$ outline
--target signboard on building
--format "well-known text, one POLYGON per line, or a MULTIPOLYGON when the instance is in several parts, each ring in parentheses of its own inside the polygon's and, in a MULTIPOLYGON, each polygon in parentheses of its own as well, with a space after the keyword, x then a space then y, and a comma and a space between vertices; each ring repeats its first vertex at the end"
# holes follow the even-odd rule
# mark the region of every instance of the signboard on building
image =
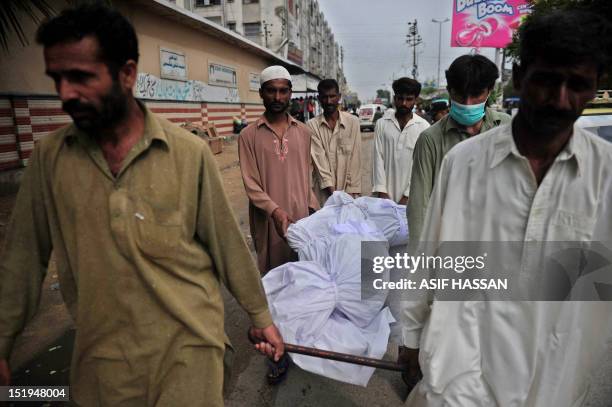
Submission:
POLYGON ((163 48, 160 48, 160 66, 161 78, 185 81, 188 80, 185 54, 183 53, 163 48))
POLYGON ((249 89, 252 91, 258 91, 260 88, 260 75, 256 73, 249 73, 249 89))
POLYGON ((294 43, 290 42, 288 45, 287 55, 287 59, 298 64, 298 65, 302 66, 303 62, 303 54, 302 50, 297 47, 294 43))
POLYGON ((209 63, 208 69, 209 75, 208 84, 216 86, 233 87, 237 87, 237 73, 235 68, 213 63, 209 63))
POLYGON ((451 47, 463 47, 478 48, 483 47, 504 48, 511 42, 513 33, 519 26, 523 18, 531 11, 527 0, 454 0, 453 9, 451 40, 451 47))

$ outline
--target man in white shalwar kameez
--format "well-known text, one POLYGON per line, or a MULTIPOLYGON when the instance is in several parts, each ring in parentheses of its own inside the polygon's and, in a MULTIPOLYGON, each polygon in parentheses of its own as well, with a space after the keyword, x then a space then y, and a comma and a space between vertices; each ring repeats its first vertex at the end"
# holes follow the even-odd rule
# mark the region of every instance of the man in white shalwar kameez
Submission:
POLYGON ((400 78, 392 83, 394 94, 394 110, 388 110, 383 117, 376 122, 372 159, 372 194, 380 198, 390 199, 401 205, 407 205, 410 187, 412 164, 412 158, 415 144, 422 131, 430 127, 429 123, 421 117, 413 113, 413 109, 421 90, 421 84, 412 78, 400 78))
MULTIPOLYGON (((610 250, 612 239, 612 144, 573 125, 586 105, 594 96, 598 82, 610 56, 604 53, 610 49, 610 24, 597 16, 575 11, 534 17, 521 28, 520 65, 514 65, 514 83, 521 96, 519 112, 511 124, 498 127, 457 145, 446 156, 428 208, 422 242, 476 241, 501 242, 601 241, 610 250)), ((415 301, 404 302, 402 318, 404 346, 419 350, 418 359, 424 377, 410 394, 406 404, 412 406, 469 407, 473 406, 570 407, 583 405, 589 394, 591 377, 609 349, 612 332, 612 302, 476 301, 452 302, 435 301, 431 304, 415 301)), ((599 276, 612 276, 612 266, 600 270, 599 276)))

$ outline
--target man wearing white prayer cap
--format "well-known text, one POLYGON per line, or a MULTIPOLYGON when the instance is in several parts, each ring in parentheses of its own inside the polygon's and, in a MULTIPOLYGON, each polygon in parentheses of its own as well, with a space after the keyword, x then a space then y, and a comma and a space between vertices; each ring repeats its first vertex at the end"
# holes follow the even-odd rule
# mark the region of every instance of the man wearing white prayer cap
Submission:
POLYGON ((288 81, 291 87, 291 76, 287 69, 283 67, 278 65, 274 65, 266 68, 261 72, 260 79, 260 86, 267 82, 271 80, 278 79, 284 79, 288 81))
POLYGON ((284 238, 289 224, 309 215, 309 207, 316 209, 317 205, 311 191, 310 176, 310 133, 306 126, 289 115, 287 110, 291 96, 291 76, 285 67, 276 65, 268 67, 261 72, 260 80, 261 86, 259 92, 266 110, 262 116, 241 131, 239 142, 239 153, 242 176, 249 202, 250 227, 258 257, 258 265, 262 274, 287 262, 297 260, 297 255, 290 248, 284 238))
MULTIPOLYGON (((250 230, 256 250, 259 270, 263 274, 276 267, 288 262, 297 260, 297 255, 288 245, 286 239, 287 228, 292 223, 309 215, 309 208, 318 210, 318 203, 312 192, 311 183, 310 133, 307 127, 287 113, 292 90, 291 77, 287 69, 281 66, 270 66, 262 71, 260 79, 261 87, 259 92, 266 110, 260 118, 243 129, 239 138, 239 157, 242 176, 249 202, 249 212, 250 230)), ((278 364, 271 363, 267 378, 270 384, 278 383, 284 378, 289 363, 285 356, 278 364)))

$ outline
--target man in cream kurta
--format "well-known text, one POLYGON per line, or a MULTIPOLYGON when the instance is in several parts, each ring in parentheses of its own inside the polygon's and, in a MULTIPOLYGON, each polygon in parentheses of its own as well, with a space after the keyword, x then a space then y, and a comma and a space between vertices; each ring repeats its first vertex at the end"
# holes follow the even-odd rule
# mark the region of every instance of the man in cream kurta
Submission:
MULTIPOLYGON (((612 145, 572 124, 595 92, 599 69, 605 62, 597 50, 608 49, 598 38, 601 32, 610 32, 609 24, 592 16, 564 12, 530 20, 521 35, 521 65, 515 66, 515 84, 521 91, 522 105, 514 121, 458 144, 444 158, 427 213, 422 238, 433 249, 448 241, 508 242, 599 241, 612 250, 612 145), (577 41, 590 45, 577 52, 568 49, 568 26, 589 27, 577 41), (566 64, 552 63, 558 54, 564 56, 566 64)), ((404 345, 410 348, 420 348, 419 360, 424 378, 409 395, 408 404, 412 406, 582 406, 588 394, 591 376, 610 345, 612 334, 612 302, 491 301, 435 302, 405 302, 402 316, 404 345)), ((604 264, 598 275, 602 282, 609 283, 612 266, 604 264)), ((531 259, 535 253, 517 250, 515 258, 531 259)), ((539 273, 541 268, 532 268, 531 273, 539 273)))
POLYGON ((412 156, 416 142, 421 132, 430 127, 427 121, 412 111, 421 88, 419 83, 409 78, 400 78, 394 82, 394 101, 395 109, 388 109, 383 117, 376 122, 373 151, 372 170, 372 192, 377 193, 379 197, 387 197, 397 203, 406 204, 409 197, 410 184, 412 167, 412 156))
POLYGON ((336 81, 332 79, 325 79, 319 83, 319 100, 324 110, 322 114, 310 120, 307 124, 311 131, 311 152, 314 169, 314 179, 313 188, 321 206, 328 198, 335 190, 342 190, 353 195, 361 194, 361 138, 360 127, 358 118, 346 112, 338 111, 338 103, 341 95, 336 81))

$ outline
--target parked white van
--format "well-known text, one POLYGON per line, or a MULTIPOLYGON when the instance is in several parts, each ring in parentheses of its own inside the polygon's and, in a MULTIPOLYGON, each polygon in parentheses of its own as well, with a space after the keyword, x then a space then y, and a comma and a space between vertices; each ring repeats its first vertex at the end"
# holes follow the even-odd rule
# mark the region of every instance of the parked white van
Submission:
POLYGON ((363 105, 359 108, 358 114, 360 122, 360 128, 362 132, 366 129, 373 131, 375 126, 374 120, 374 116, 379 106, 382 114, 387 110, 387 107, 381 104, 369 104, 363 105))

